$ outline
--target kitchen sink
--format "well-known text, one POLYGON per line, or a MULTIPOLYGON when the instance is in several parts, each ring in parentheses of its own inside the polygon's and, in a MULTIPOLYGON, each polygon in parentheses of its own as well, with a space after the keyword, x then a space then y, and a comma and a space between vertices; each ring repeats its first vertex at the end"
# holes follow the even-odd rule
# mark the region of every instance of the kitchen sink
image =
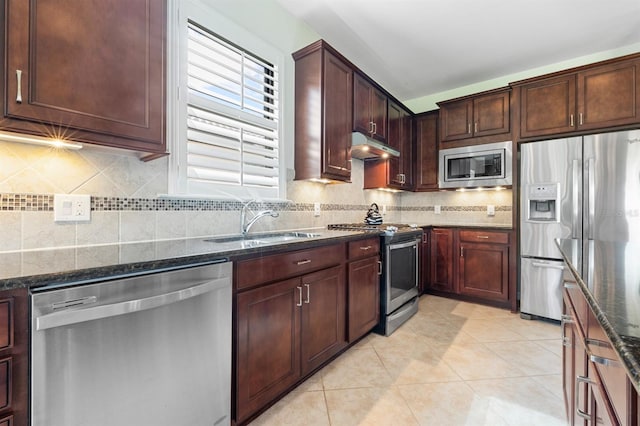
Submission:
POLYGON ((203 240, 206 242, 223 243, 240 242, 243 248, 255 247, 256 246, 272 244, 316 238, 321 236, 321 233, 295 232, 283 232, 279 233, 252 234, 210 238, 203 240))

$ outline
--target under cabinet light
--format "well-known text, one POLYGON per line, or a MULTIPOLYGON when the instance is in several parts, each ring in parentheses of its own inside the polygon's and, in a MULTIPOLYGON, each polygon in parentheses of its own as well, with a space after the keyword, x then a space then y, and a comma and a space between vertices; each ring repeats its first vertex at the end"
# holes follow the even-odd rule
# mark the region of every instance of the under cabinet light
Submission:
POLYGON ((0 141, 7 142, 14 142, 45 146, 61 149, 65 149, 78 150, 84 147, 82 144, 70 142, 59 139, 13 133, 0 131, 0 141))

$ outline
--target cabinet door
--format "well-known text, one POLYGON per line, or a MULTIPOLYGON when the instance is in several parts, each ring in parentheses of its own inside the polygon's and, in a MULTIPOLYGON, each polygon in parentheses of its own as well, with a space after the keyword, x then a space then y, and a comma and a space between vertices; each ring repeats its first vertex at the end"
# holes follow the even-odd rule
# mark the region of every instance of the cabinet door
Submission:
POLYGON ((438 112, 436 111, 416 118, 416 145, 415 174, 415 187, 416 191, 438 190, 438 112))
POLYGON ((370 102, 372 88, 369 82, 360 75, 355 72, 353 83, 353 130, 369 135, 373 132, 373 125, 371 109, 371 100, 370 102))
POLYGON ((301 338, 302 352, 302 374, 304 375, 319 366, 346 346, 346 296, 345 271, 343 265, 310 274, 302 277, 303 299, 301 338))
POLYGON ((473 99, 473 133, 474 137, 486 136, 510 132, 510 92, 505 92, 482 96, 473 99))
POLYGON ((131 0, 125 3, 112 0, 93 2, 58 0, 32 2, 21 0, 9 0, 7 7, 7 32, 6 113, 9 117, 36 121, 38 125, 30 125, 31 131, 48 136, 71 136, 75 139, 132 149, 164 152, 165 82, 164 75, 165 25, 165 2, 138 0, 131 0))
POLYGON ((473 105, 472 100, 463 100, 465 101, 454 102, 441 106, 440 113, 440 130, 441 142, 460 140, 472 137, 473 105))
POLYGON ((401 175, 402 171, 402 160, 405 153, 403 152, 404 146, 402 138, 403 136, 402 120, 404 116, 403 111, 397 104, 390 102, 388 106, 388 136, 387 141, 388 145, 400 152, 400 157, 393 157, 386 160, 388 163, 387 169, 388 173, 388 185, 392 187, 402 187, 403 180, 401 175))
POLYGON ((508 300, 509 252, 508 246, 493 244, 465 243, 461 242, 459 260, 459 293, 488 299, 502 301, 508 300))
POLYGON ((444 228, 432 229, 430 237, 431 248, 431 262, 430 269, 431 273, 430 288, 442 291, 454 292, 453 269, 453 230, 444 228))
POLYGON ((579 130, 602 128, 628 124, 640 123, 640 61, 628 61, 626 62, 602 66, 578 73, 577 78, 577 109, 578 113, 577 122, 579 130))
POLYGON ((430 280, 429 266, 430 264, 430 234, 427 228, 423 229, 422 242, 419 247, 420 265, 420 272, 419 293, 422 294, 426 288, 429 288, 430 284, 429 280, 430 280))
POLYGON ((356 73, 354 77, 353 94, 353 130, 361 132, 383 142, 386 142, 387 132, 387 97, 362 76, 356 73))
POLYGON ((551 78, 526 84, 520 87, 520 137, 524 138, 528 137, 549 135, 574 131, 576 120, 575 114, 576 98, 575 75, 569 75, 551 78))
POLYGON ((380 303, 379 299, 380 289, 380 278, 379 273, 380 269, 378 256, 372 256, 361 260, 350 262, 348 269, 348 338, 349 342, 353 342, 371 330, 379 321, 379 317, 380 303))
POLYGON ((412 189, 414 186, 414 175, 413 171, 414 165, 414 149, 413 126, 411 115, 404 110, 401 111, 401 139, 400 172, 402 175, 403 189, 412 189))
POLYGON ((267 404, 293 384, 300 378, 300 343, 302 288, 299 277, 238 294, 237 301, 236 406, 236 421, 241 422, 253 413, 267 404))
POLYGON ((323 173, 335 177, 350 178, 351 170, 350 152, 351 144, 352 106, 352 69, 329 52, 325 52, 324 67, 324 116, 323 130, 324 134, 323 159, 323 173))

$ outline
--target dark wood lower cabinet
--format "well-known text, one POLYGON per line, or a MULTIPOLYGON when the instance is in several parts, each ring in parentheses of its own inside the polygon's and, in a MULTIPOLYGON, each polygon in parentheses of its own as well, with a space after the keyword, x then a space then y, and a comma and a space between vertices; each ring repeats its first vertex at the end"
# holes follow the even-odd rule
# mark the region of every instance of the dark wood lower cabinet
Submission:
POLYGON ((574 279, 566 269, 564 273, 563 310, 561 325, 561 331, 563 338, 563 390, 568 424, 584 426, 588 424, 607 425, 640 425, 638 415, 638 395, 626 373, 617 354, 599 322, 588 306, 584 295, 580 292, 574 279))
MULTIPOLYGON (((303 378, 346 347, 346 274, 344 264, 339 265, 292 278, 276 282, 238 293, 236 299, 235 413, 236 424, 243 424, 259 411, 274 401, 303 378)), ((344 244, 333 248, 344 253, 344 244)))
POLYGON ((350 262, 348 269, 348 338, 349 342, 354 342, 371 330, 379 321, 380 303, 379 298, 380 292, 379 267, 379 258, 377 255, 363 259, 350 262))
POLYGON ((508 297, 509 269, 509 247, 505 245, 461 242, 459 260, 459 290, 460 294, 507 301, 508 297))
POLYGON ((0 426, 21 425, 27 425, 28 419, 28 371, 29 357, 28 348, 29 338, 28 295, 27 288, 3 291, 0 296, 0 426))
POLYGON ((511 307, 516 294, 512 280, 512 270, 515 266, 511 244, 513 231, 494 228, 451 228, 437 227, 430 230, 428 243, 430 247, 429 266, 429 280, 425 282, 424 291, 439 295, 456 297, 470 301, 504 307, 511 307))

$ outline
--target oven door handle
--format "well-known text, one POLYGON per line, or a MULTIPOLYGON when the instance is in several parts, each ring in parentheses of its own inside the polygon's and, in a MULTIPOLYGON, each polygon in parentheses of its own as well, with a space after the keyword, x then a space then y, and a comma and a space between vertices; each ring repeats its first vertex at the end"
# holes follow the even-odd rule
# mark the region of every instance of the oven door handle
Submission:
POLYGON ((35 323, 36 330, 42 330, 110 317, 147 310, 167 305, 199 296, 229 285, 229 278, 219 278, 202 284, 171 292, 140 299, 121 302, 75 310, 69 310, 56 312, 44 315, 36 318, 35 323))
POLYGON ((401 243, 392 243, 388 245, 389 250, 392 250, 404 248, 414 246, 417 248, 418 242, 418 240, 412 239, 413 240, 407 242, 401 243))

